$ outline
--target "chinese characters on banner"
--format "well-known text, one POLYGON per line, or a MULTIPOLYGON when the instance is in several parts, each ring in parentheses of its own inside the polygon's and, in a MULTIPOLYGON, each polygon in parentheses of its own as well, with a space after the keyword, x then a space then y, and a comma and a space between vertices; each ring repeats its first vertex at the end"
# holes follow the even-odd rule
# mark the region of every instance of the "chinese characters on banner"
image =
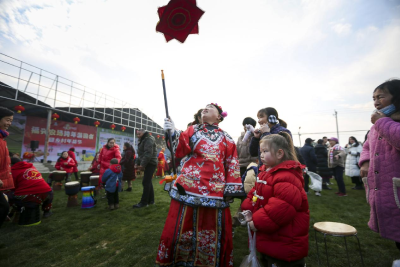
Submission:
MULTIPOLYGON (((49 136, 49 151, 48 160, 56 161, 61 153, 69 150, 69 148, 74 147, 77 161, 88 160, 94 156, 96 145, 97 136, 96 135, 97 131, 96 127, 89 126, 71 123, 72 122, 56 121, 52 121, 51 124, 49 136), (90 158, 86 157, 90 154, 90 158)), ((27 116, 27 120, 25 128, 24 139, 24 144, 22 149, 22 153, 27 152, 31 152, 30 143, 32 140, 39 141, 39 147, 35 152, 37 160, 43 159, 46 131, 47 119, 29 116, 27 116)))

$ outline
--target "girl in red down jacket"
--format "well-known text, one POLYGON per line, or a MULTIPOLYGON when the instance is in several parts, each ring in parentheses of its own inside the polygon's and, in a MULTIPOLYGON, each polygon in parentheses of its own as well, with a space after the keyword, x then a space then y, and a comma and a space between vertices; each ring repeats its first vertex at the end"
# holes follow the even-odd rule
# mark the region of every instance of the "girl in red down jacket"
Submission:
POLYGON ((61 155, 57 161, 55 167, 57 170, 66 171, 67 175, 66 176, 66 181, 69 182, 74 169, 75 163, 75 161, 70 157, 69 156, 67 151, 63 151, 61 155))
POLYGON ((78 167, 77 169, 78 163, 76 159, 75 150, 75 148, 73 147, 69 149, 68 153, 69 157, 70 157, 74 160, 75 164, 75 166, 73 168, 73 172, 76 180, 78 181, 79 179, 77 173, 78 175, 78 167))
POLYGON ((290 136, 285 131, 278 134, 274 134, 264 137, 260 142, 261 162, 267 167, 271 168, 267 171, 260 170, 255 186, 249 193, 246 199, 241 206, 242 210, 249 210, 253 213, 252 219, 249 223, 251 230, 257 232, 256 237, 256 242, 257 250, 261 253, 264 266, 273 266, 272 263, 279 267, 290 266, 304 266, 305 262, 304 259, 308 253, 309 210, 307 197, 304 188, 304 180, 302 174, 302 170, 305 166, 301 165, 297 160, 292 141, 290 136))
POLYGON ((107 144, 104 145, 100 152, 99 158, 100 166, 99 185, 103 185, 101 180, 102 176, 106 170, 110 167, 110 163, 111 159, 116 158, 119 162, 121 159, 121 155, 119 146, 115 143, 115 139, 114 138, 110 138, 107 140, 107 144))

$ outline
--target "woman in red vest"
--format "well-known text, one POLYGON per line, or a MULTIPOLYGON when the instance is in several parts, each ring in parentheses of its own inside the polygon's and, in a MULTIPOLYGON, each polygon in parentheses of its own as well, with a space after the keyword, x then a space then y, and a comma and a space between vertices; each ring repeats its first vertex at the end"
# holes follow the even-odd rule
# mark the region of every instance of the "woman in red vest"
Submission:
POLYGON ((8 214, 9 210, 9 205, 3 193, 9 190, 14 188, 14 185, 11 173, 11 169, 9 153, 5 139, 9 134, 7 131, 11 124, 13 120, 13 115, 14 113, 10 110, 4 107, 0 107, 0 227, 6 218, 8 214))

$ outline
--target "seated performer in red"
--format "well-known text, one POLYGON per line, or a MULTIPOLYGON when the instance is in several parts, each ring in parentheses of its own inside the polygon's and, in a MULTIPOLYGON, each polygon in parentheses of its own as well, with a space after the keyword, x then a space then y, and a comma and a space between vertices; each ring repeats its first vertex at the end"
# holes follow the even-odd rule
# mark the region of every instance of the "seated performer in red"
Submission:
POLYGON ((12 165, 11 170, 12 176, 14 181, 15 189, 9 192, 8 195, 10 204, 15 208, 19 209, 22 207, 28 207, 32 208, 42 204, 43 217, 48 217, 52 214, 51 212, 53 196, 53 191, 43 178, 41 174, 32 164, 13 157, 11 160, 12 165))
POLYGON ((229 207, 229 202, 233 196, 243 193, 243 187, 241 182, 235 141, 217 125, 228 115, 216 104, 208 104, 202 113, 203 124, 189 126, 184 132, 176 130, 172 121, 165 119, 164 128, 166 132, 171 130, 173 141, 172 145, 176 158, 183 158, 181 162, 181 172, 169 192, 171 202, 169 211, 159 245, 156 266, 218 266, 222 267, 233 266, 233 252, 231 215, 229 207))
POLYGON ((99 175, 100 173, 100 166, 99 157, 99 153, 96 153, 96 154, 88 170, 92 172, 92 175, 99 175))
POLYGON ((165 166, 165 158, 164 153, 165 149, 163 148, 162 148, 157 158, 158 158, 157 172, 156 175, 157 176, 163 177, 164 176, 165 166))
MULTIPOLYGON (((72 179, 70 178, 74 170, 75 162, 70 156, 69 156, 67 151, 63 151, 61 155, 57 161, 55 167, 57 170, 66 171, 66 175, 65 179, 67 183, 68 182, 72 179)), ((50 174, 48 178, 48 183, 51 187, 52 179, 52 175, 50 174)))

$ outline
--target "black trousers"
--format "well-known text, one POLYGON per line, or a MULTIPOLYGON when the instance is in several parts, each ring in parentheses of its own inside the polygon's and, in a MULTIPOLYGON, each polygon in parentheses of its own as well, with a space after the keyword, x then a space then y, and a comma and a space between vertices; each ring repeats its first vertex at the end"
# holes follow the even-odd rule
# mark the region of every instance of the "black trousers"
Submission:
POLYGON ((335 168, 332 168, 333 173, 335 178, 336 179, 340 194, 341 193, 346 193, 346 190, 344 182, 343 175, 344 168, 340 166, 336 166, 335 168))
POLYGON ((5 219, 6 219, 9 212, 9 204, 5 198, 1 190, 0 192, 0 227, 1 227, 5 219))
POLYGON ((304 187, 305 192, 309 193, 308 192, 309 188, 309 182, 310 178, 308 174, 306 173, 304 173, 303 176, 305 182, 304 187))
POLYGON ((116 189, 115 192, 112 193, 108 191, 106 191, 108 201, 108 205, 110 205, 119 204, 119 200, 118 189, 116 189))
POLYGON ((363 185, 363 183, 360 176, 353 176, 355 177, 351 177, 352 183, 353 183, 357 186, 359 186, 359 187, 363 185))
POLYGON ((148 204, 154 202, 154 191, 152 183, 152 178, 157 166, 157 165, 148 164, 145 168, 144 173, 143 181, 142 182, 143 188, 143 192, 142 197, 140 202, 143 204, 148 204))

